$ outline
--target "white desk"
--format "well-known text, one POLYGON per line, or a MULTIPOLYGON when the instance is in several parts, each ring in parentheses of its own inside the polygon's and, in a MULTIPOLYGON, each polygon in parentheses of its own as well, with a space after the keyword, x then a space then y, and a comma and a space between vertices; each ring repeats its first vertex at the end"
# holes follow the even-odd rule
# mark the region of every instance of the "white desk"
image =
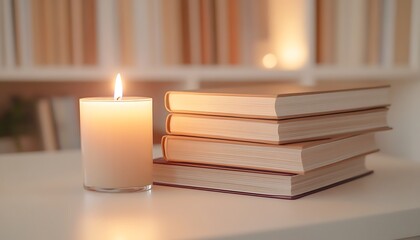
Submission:
POLYGON ((0 156, 0 240, 27 239, 57 240, 72 239, 126 240, 131 239, 189 239, 193 238, 268 239, 393 239, 420 235, 420 165, 376 154, 369 157, 368 166, 376 171, 373 175, 294 201, 263 198, 174 188, 155 186, 152 192, 146 193, 142 192, 121 194, 88 192, 82 189, 82 172, 79 151, 67 152, 21 154, 0 156))

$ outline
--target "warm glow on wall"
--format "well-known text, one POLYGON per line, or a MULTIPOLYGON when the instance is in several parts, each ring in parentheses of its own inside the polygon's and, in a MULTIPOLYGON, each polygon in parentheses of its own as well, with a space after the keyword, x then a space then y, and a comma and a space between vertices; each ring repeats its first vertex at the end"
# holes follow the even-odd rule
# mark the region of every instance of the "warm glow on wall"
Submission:
POLYGON ((276 67, 278 63, 277 56, 275 54, 269 53, 263 56, 262 63, 264 67, 270 69, 276 67))
POLYGON ((269 26, 271 38, 271 42, 270 45, 273 52, 277 57, 279 68, 291 70, 300 68, 305 66, 305 65, 308 60, 308 42, 309 40, 306 31, 305 18, 306 20, 305 11, 307 2, 303 0, 285 1, 287 0, 269 0, 269 26))

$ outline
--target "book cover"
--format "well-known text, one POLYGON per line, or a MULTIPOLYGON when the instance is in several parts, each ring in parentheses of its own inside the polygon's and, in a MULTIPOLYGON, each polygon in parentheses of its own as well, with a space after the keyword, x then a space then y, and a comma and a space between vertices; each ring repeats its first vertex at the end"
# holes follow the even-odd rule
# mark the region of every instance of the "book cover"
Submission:
POLYGON ((190 12, 188 0, 180 0, 181 7, 180 8, 181 14, 180 12, 181 18, 181 35, 182 55, 182 64, 191 64, 191 55, 190 30, 191 32, 190 27, 189 25, 190 19, 189 11, 190 12))
POLYGON ((152 65, 155 63, 154 52, 155 48, 157 48, 157 44, 153 41, 155 36, 154 33, 156 25, 155 24, 153 10, 153 2, 149 0, 142 0, 138 1, 132 1, 133 7, 132 11, 133 42, 132 41, 133 48, 134 62, 135 66, 139 66, 140 68, 144 68, 152 65))
POLYGON ((72 44, 71 48, 72 64, 76 66, 80 66, 83 65, 83 56, 84 52, 83 37, 83 7, 82 0, 70 0, 71 30, 71 44, 72 44))
POLYGON ((336 15, 336 0, 318 0, 316 9, 317 13, 317 52, 317 56, 316 56, 318 64, 323 64, 330 65, 335 64, 335 55, 334 57, 336 47, 334 39, 335 33, 336 15))
POLYGON ((177 162, 194 163, 252 169, 287 172, 301 174, 334 163, 350 158, 378 151, 374 139, 374 133, 364 134, 324 140, 312 141, 281 145, 276 145, 207 138, 167 135, 162 138, 162 150, 165 161, 177 162))
POLYGON ((358 134, 389 129, 386 117, 388 108, 378 108, 376 109, 365 110, 350 112, 280 120, 258 119, 252 119, 232 117, 213 116, 186 114, 169 114, 167 118, 167 125, 166 129, 168 134, 202 137, 263 143, 272 144, 282 144, 329 138, 352 134, 358 134))
POLYGON ((336 25, 335 29, 336 35, 336 57, 338 65, 347 66, 359 66, 364 65, 367 40, 366 17, 367 19, 367 2, 363 0, 348 1, 344 0, 338 0, 337 3, 336 25))
POLYGON ((56 0, 56 8, 54 11, 55 15, 54 20, 55 18, 55 26, 54 24, 55 29, 54 33, 56 34, 56 42, 57 40, 56 48, 54 51, 57 56, 57 65, 72 65, 71 40, 72 39, 70 25, 71 20, 70 15, 70 0, 56 0))
POLYGON ((200 190, 220 192, 272 198, 287 199, 293 200, 354 180, 372 173, 373 171, 367 170, 364 165, 364 155, 322 168, 313 171, 305 175, 299 175, 277 172, 212 166, 200 164, 167 162, 162 159, 154 159, 153 177, 155 185, 185 188, 200 190))
MULTIPOLYGON (((119 27, 120 32, 119 33, 120 40, 119 43, 120 44, 121 64, 124 66, 134 66, 134 30, 134 19, 133 2, 130 0, 125 0, 123 1, 118 1, 118 5, 119 27)), ((135 44, 143 44, 142 42, 138 42, 135 44)))
POLYGON ((239 8, 239 27, 240 41, 236 43, 239 47, 240 55, 240 64, 244 66, 251 66, 254 62, 255 57, 254 54, 254 44, 256 41, 255 37, 256 33, 256 29, 255 22, 252 20, 256 17, 253 14, 253 9, 252 0, 243 0, 238 2, 239 8))
POLYGON ((56 14, 56 6, 57 2, 54 0, 43 0, 43 5, 44 11, 43 9, 44 16, 42 25, 45 29, 45 41, 43 50, 43 54, 45 54, 46 65, 54 65, 58 63, 58 46, 57 48, 58 27, 56 27, 57 23, 56 14))
POLYGON ((368 65, 379 65, 380 63, 381 38, 382 34, 382 23, 383 19, 382 6, 383 2, 380 0, 372 0, 368 2, 368 24, 367 29, 368 27, 367 54, 367 61, 366 61, 368 65))
MULTIPOLYGON (((0 41, 0 67, 3 67, 5 58, 4 53, 5 51, 4 46, 4 38, 3 40, 4 32, 4 14, 2 10, 0 10, 0 36, 1 34, 0 41)), ((0 2, 0 6, 3 7, 3 2, 0 2)))
POLYGON ((411 0, 400 0, 395 2, 396 6, 395 7, 395 22, 394 39, 395 37, 394 44, 394 64, 398 66, 404 65, 408 67, 410 48, 409 50, 410 42, 410 38, 411 10, 412 4, 411 0))
POLYGON ((228 22, 229 40, 229 62, 231 65, 235 65, 239 64, 241 56, 238 42, 240 41, 240 35, 239 27, 240 29, 239 7, 239 0, 232 0, 228 1, 228 12, 229 18, 228 22))
POLYGON ((191 113, 215 115, 259 118, 272 119, 281 119, 301 116, 316 115, 328 113, 341 112, 385 106, 390 105, 389 92, 389 85, 373 83, 365 83, 361 84, 347 83, 334 84, 320 83, 314 86, 303 86, 292 83, 279 83, 275 84, 255 84, 247 86, 239 87, 204 89, 196 91, 170 91, 165 94, 165 106, 169 112, 180 113, 191 113))
POLYGON ((216 52, 216 42, 215 19, 215 6, 214 1, 210 0, 200 0, 200 4, 201 30, 201 54, 202 52, 201 60, 202 64, 215 64, 217 59, 216 52))
POLYGON ((78 113, 76 104, 77 102, 74 97, 54 97, 51 101, 52 113, 56 129, 57 135, 58 145, 60 149, 75 149, 80 148, 80 133, 78 113))
POLYGON ((228 65, 229 63, 229 24, 228 7, 229 1, 219 0, 215 0, 216 18, 216 32, 217 32, 216 36, 217 40, 216 44, 217 54, 217 64, 224 65, 228 65))
POLYGON ((96 15, 97 17, 96 10, 96 0, 84 0, 83 3, 83 35, 82 33, 83 39, 83 48, 84 52, 83 61, 84 65, 93 65, 97 64, 97 45, 96 47, 97 42, 96 15))
POLYGON ((21 49, 20 54, 21 65, 25 67, 31 67, 33 64, 33 50, 32 46, 33 38, 33 32, 31 27, 32 13, 31 9, 32 5, 31 6, 31 1, 27 0, 18 0, 16 3, 18 8, 20 9, 19 13, 20 13, 19 29, 20 33, 20 40, 19 44, 21 49))
POLYGON ((181 21, 180 10, 181 6, 179 1, 167 0, 162 1, 163 21, 163 40, 164 44, 163 48, 164 58, 164 63, 169 66, 170 65, 177 65, 182 63, 182 52, 181 25, 181 21))
POLYGON ((39 0, 36 5, 31 1, 31 13, 32 27, 33 39, 32 43, 33 53, 33 59, 34 65, 45 65, 46 61, 46 55, 44 51, 45 49, 45 31, 44 20, 45 16, 44 9, 43 4, 44 6, 44 0, 39 0))
POLYGON ((5 0, 0 3, 2 3, 2 7, 0 11, 3 11, 4 22, 3 23, 4 29, 3 27, 4 35, 4 62, 6 67, 14 67, 16 64, 16 52, 14 28, 13 29, 14 23, 13 12, 13 4, 12 0, 5 0))
POLYGON ((188 0, 188 17, 189 21, 188 23, 189 31, 190 53, 191 64, 196 65, 201 64, 202 47, 201 46, 201 28, 200 5, 200 1, 196 0, 188 0))
POLYGON ((37 113, 39 126, 39 130, 42 144, 44 151, 53 151, 58 149, 58 144, 56 132, 50 100, 44 98, 37 101, 37 113))

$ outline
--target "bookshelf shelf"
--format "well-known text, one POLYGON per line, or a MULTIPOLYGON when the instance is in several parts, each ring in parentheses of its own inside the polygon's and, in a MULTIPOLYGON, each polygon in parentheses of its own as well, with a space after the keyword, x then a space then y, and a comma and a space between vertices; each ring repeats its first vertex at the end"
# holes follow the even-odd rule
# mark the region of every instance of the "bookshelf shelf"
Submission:
MULTIPOLYGON (((349 68, 343 68, 331 66, 319 66, 310 69, 288 70, 269 70, 265 69, 241 67, 198 66, 196 67, 172 67, 149 69, 124 68, 118 70, 123 74, 126 79, 138 81, 151 81, 156 82, 179 81, 199 82, 203 80, 222 81, 245 81, 268 80, 299 80, 305 76, 309 76, 314 79, 339 80, 398 80, 419 78, 420 74, 418 70, 407 67, 371 67, 349 68)), ((0 71, 0 82, 21 81, 46 82, 95 81, 101 81, 108 80, 117 73, 115 70, 93 67, 74 68, 70 67, 53 67, 49 68, 13 69, 0 71)))

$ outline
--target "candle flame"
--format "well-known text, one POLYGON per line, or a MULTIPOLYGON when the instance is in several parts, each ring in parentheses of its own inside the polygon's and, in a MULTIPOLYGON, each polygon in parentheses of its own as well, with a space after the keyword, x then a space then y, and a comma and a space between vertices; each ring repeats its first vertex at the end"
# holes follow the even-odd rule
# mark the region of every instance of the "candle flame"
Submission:
POLYGON ((115 81, 114 96, 114 100, 121 100, 123 95, 123 91, 121 78, 120 73, 118 73, 115 81))

